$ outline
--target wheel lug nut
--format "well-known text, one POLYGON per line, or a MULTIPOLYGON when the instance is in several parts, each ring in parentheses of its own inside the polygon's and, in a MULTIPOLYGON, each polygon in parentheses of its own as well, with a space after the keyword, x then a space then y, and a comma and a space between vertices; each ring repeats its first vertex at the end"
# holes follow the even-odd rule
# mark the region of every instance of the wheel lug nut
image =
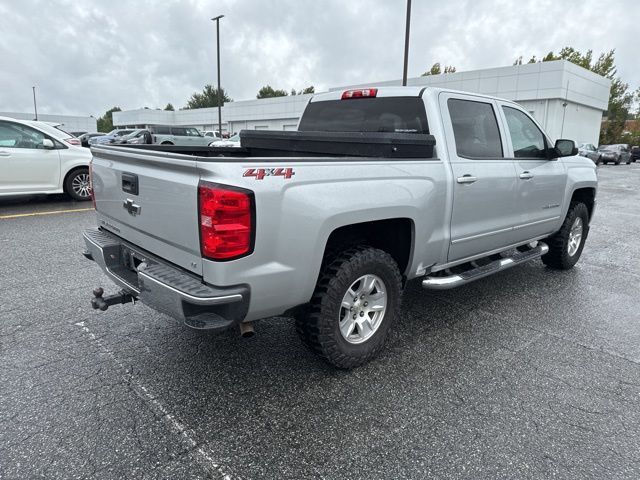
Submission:
POLYGON ((360 298, 363 299, 364 299, 364 294, 362 294, 360 298))
POLYGON ((368 306, 368 302, 364 302, 364 306, 367 307, 368 306))
POLYGON ((354 311, 352 310, 354 309, 352 305, 350 308, 350 311, 354 311))
POLYGON ((360 315, 361 317, 364 316, 364 311, 360 311, 360 315))

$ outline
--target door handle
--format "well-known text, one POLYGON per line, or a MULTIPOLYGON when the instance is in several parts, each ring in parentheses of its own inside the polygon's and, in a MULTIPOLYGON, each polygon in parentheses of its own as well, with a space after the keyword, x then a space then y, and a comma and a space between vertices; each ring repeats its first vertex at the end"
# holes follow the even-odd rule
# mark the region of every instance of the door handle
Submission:
POLYGON ((11 155, 10 152, 4 151, 0 151, 0 156, 5 157, 7 157, 11 155))
POLYGON ((534 175, 528 171, 525 171, 519 175, 519 178, 522 179, 526 180, 530 179, 534 177, 534 175))
POLYGON ((457 177, 457 183, 462 184, 471 184, 477 181, 477 177, 473 176, 469 174, 466 174, 461 177, 457 177))

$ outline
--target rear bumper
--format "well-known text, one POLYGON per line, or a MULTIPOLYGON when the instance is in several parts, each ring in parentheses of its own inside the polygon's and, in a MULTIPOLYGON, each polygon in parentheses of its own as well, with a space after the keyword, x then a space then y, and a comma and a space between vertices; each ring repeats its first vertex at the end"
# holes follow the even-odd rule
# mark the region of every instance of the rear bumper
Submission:
POLYGON ((245 285, 230 287, 217 287, 206 284, 198 277, 162 260, 143 250, 102 229, 88 229, 82 234, 87 248, 84 256, 95 261, 113 282, 138 300, 154 309, 183 321, 187 326, 197 329, 220 330, 242 321, 246 316, 248 310, 250 295, 249 287, 245 285))

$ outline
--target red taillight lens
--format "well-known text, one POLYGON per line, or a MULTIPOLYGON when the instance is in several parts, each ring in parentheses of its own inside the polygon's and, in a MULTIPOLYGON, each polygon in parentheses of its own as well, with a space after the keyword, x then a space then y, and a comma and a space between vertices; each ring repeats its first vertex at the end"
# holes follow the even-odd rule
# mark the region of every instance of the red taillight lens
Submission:
POLYGON ((68 144, 79 146, 81 145, 81 141, 77 138, 72 138, 74 137, 65 139, 65 142, 70 143, 68 144))
POLYGON ((376 97, 378 89, 376 88, 367 88, 369 89, 364 89, 348 90, 343 92, 341 98, 342 99, 365 98, 369 98, 376 97))
POLYGON ((91 160, 89 164, 89 170, 90 190, 90 194, 94 210, 96 208, 96 204, 94 190, 93 185, 93 161, 91 160))
POLYGON ((203 182, 200 182, 198 190, 199 200, 201 250, 203 257, 215 260, 227 260, 240 257, 251 253, 253 240, 254 214, 253 195, 250 191, 203 182))

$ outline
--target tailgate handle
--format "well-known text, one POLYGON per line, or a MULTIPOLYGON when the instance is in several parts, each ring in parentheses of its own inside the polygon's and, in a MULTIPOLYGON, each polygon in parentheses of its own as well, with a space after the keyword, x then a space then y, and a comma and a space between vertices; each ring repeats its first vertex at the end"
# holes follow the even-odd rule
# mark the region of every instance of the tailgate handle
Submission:
POLYGON ((138 186, 138 176, 134 174, 126 173, 122 173, 122 190, 127 193, 133 194, 134 195, 138 195, 139 191, 138 186))

